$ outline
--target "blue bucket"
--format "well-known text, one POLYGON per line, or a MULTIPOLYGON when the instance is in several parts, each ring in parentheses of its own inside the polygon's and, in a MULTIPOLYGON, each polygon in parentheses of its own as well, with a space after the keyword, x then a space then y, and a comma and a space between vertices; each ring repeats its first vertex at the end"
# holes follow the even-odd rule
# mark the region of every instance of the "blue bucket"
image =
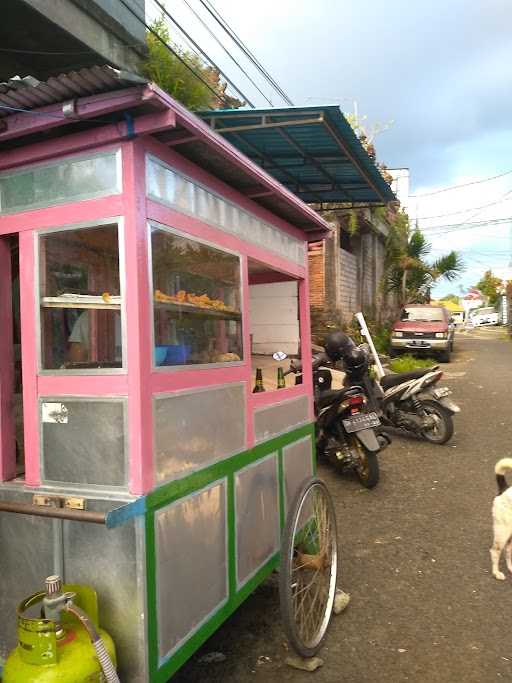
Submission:
POLYGON ((160 366, 164 364, 166 359, 167 352, 168 346, 155 346, 154 353, 154 360, 156 366, 160 366))
POLYGON ((155 362, 156 366, 182 365, 187 363, 191 350, 190 346, 183 344, 176 345, 164 345, 155 347, 155 362))

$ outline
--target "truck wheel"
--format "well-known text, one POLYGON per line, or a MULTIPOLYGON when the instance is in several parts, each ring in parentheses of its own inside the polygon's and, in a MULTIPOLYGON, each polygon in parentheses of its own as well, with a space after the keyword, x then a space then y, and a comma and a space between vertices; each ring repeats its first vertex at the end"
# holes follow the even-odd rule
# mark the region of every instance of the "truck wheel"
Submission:
POLYGON ((449 363, 450 361, 450 348, 447 349, 439 354, 439 358, 441 362, 445 363, 449 363))

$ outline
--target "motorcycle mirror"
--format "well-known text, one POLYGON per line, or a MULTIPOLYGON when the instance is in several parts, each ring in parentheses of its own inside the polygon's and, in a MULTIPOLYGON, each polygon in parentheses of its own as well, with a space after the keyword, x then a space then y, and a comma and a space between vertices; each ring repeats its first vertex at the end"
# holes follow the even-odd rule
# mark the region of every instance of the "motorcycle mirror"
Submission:
POLYGON ((273 354, 273 359, 277 361, 282 361, 286 359, 287 358, 287 354, 281 351, 278 351, 273 354))

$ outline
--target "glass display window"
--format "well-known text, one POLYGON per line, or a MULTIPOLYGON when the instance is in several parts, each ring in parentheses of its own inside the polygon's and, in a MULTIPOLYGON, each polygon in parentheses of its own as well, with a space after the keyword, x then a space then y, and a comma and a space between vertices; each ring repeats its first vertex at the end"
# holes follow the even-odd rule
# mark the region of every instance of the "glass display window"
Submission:
POLYGON ((122 315, 119 254, 119 231, 117 223, 99 226, 72 228, 41 234, 39 240, 40 318, 41 334, 41 369, 70 371, 93 372, 123 367, 122 315))
POLYGON ((239 256, 176 233, 165 227, 151 225, 151 249, 154 322, 154 363, 155 367, 229 363, 240 362, 243 357, 240 261, 239 256))

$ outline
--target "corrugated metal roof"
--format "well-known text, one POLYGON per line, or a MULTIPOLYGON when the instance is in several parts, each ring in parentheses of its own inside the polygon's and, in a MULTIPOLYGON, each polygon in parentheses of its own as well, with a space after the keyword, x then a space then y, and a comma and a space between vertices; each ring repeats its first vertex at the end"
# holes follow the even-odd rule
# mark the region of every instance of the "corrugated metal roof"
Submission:
POLYGON ((107 66, 96 66, 53 77, 43 83, 32 77, 15 77, 0 85, 0 149, 14 154, 24 145, 29 145, 93 127, 123 121, 130 115, 137 135, 137 118, 149 114, 170 110, 176 114, 176 123, 152 133, 162 144, 169 145, 183 156, 280 217, 302 230, 320 236, 328 231, 328 225, 323 218, 271 175, 255 164, 222 136, 217 134, 202 120, 155 85, 136 75, 107 66), (65 115, 62 105, 73 100, 78 115, 65 115), (105 109, 100 120, 94 115, 94 111, 102 111, 103 104, 105 109), (86 102, 88 108, 80 115, 81 101, 86 102), (117 90, 123 91, 112 97, 111 93, 117 90), (30 112, 19 114, 18 110, 30 112))
POLYGON ((216 110, 200 112, 200 116, 229 141, 307 203, 349 202, 354 203, 387 203, 396 199, 391 189, 366 151, 338 106, 323 106, 249 110, 216 110))
POLYGON ((22 77, 16 76, 0 84, 0 118, 12 114, 13 110, 20 109, 29 110, 70 100, 81 97, 109 92, 119 89, 147 83, 146 79, 126 71, 121 71, 107 65, 86 68, 52 77, 43 82, 31 76, 22 77))

